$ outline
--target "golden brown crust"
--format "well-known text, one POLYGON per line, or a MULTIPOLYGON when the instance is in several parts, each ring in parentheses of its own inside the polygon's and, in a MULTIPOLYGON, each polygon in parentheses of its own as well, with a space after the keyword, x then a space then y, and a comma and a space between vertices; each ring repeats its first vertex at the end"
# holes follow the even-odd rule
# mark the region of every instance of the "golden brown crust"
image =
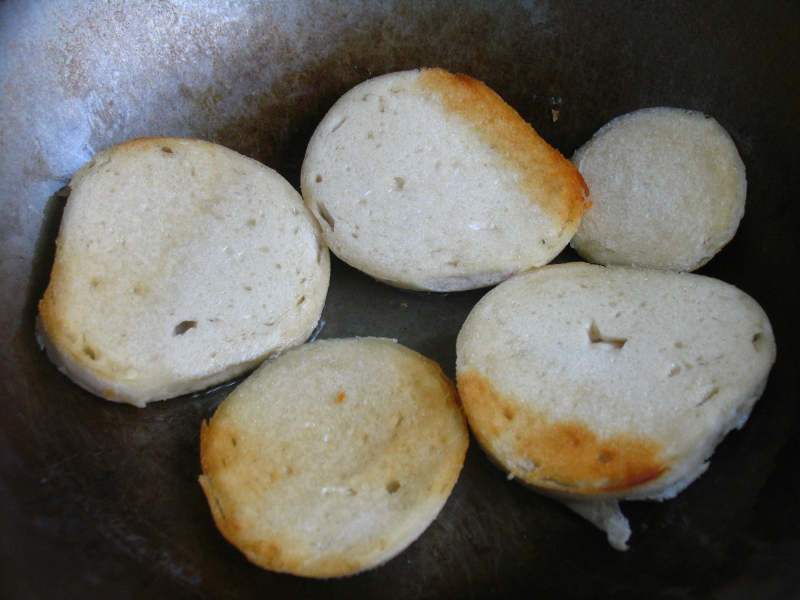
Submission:
POLYGON ((464 74, 454 74, 439 68, 422 69, 418 82, 421 87, 434 92, 440 97, 446 109, 457 114, 474 125, 479 133, 498 153, 509 167, 522 176, 522 185, 531 198, 536 198, 541 207, 549 214, 567 226, 577 227, 582 214, 590 207, 585 198, 588 194, 588 189, 577 168, 557 150, 551 146, 510 106, 495 92, 482 82, 464 74))
POLYGON ((385 562, 412 542, 434 518, 457 481, 466 453, 469 439, 465 416, 458 405, 456 388, 437 363, 395 343, 369 338, 358 340, 328 340, 305 345, 265 365, 221 404, 210 421, 202 423, 200 435, 201 484, 219 532, 253 563, 268 570, 318 578, 346 576, 385 562), (365 388, 361 371, 332 386, 327 385, 355 359, 379 381, 365 388), (287 403, 297 408, 299 415, 279 424, 274 421, 285 414, 287 403), (337 349, 343 346, 357 349, 361 354, 341 356, 337 349), (305 374, 304 383, 293 381, 299 366, 305 374))
POLYGON ((660 477, 670 467, 663 461, 661 446, 652 440, 640 436, 620 434, 602 437, 579 421, 554 422, 545 415, 522 406, 513 398, 503 397, 495 391, 487 378, 475 369, 458 374, 458 389, 469 422, 478 441, 517 477, 532 485, 580 495, 605 494, 625 491, 660 477), (510 468, 524 463, 524 468, 510 468), (500 452, 498 446, 507 448, 500 452))
POLYGON ((56 258, 53 265, 48 285, 38 304, 38 335, 48 354, 68 375, 102 398, 112 401, 118 401, 118 394, 112 387, 94 382, 93 378, 99 380, 112 374, 108 370, 95 363, 97 352, 92 346, 80 341, 70 329, 61 315, 61 310, 58 304, 58 291, 66 277, 60 261, 56 258))

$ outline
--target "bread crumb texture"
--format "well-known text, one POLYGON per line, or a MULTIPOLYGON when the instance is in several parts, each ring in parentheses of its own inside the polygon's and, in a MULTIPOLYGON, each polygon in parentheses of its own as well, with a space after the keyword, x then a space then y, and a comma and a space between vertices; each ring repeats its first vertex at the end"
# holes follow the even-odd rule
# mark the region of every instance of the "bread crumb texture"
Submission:
POLYGON ((316 578, 340 577, 374 567, 392 558, 419 536, 440 511, 457 480, 468 445, 467 427, 453 385, 436 363, 392 341, 378 338, 316 341, 289 351, 259 368, 220 405, 210 421, 202 425, 200 450, 202 473, 199 479, 219 531, 254 563, 269 570, 316 578))
POLYGON ((587 211, 571 243, 581 256, 593 262, 685 271, 695 270, 707 262, 732 239, 744 213, 747 187, 745 166, 731 137, 715 119, 700 112, 668 107, 656 107, 637 111, 618 117, 604 126, 574 154, 572 161, 577 165, 590 188, 591 209, 587 211))
POLYGON ((731 428, 741 427, 764 388, 777 351, 768 317, 756 302, 741 291, 721 281, 697 275, 665 271, 568 263, 548 266, 511 278, 485 295, 470 312, 457 338, 457 383, 465 411, 477 440, 514 476, 535 485, 578 497, 661 498, 676 494, 702 472, 716 445, 731 428))
POLYGON ((360 83, 342 96, 325 115, 310 140, 301 171, 301 187, 304 200, 316 218, 327 244, 339 258, 377 279, 399 287, 432 291, 454 291, 489 286, 534 266, 546 264, 564 248, 576 230, 585 205, 586 187, 577 169, 556 150, 547 144, 520 115, 484 84, 465 75, 454 75, 438 68, 390 73, 360 83))
POLYGON ((563 228, 577 227, 583 213, 589 206, 585 199, 589 191, 579 171, 557 150, 551 146, 508 104, 493 90, 481 81, 464 74, 454 74, 440 68, 428 68, 421 71, 418 83, 424 89, 431 90, 439 96, 446 109, 458 115, 473 125, 481 137, 501 156, 503 161, 521 177, 521 185, 533 200, 562 223, 563 228))
POLYGON ((571 493, 590 494, 622 491, 657 478, 668 469, 661 456, 661 449, 658 443, 645 437, 620 433, 604 437, 599 435, 586 424, 576 420, 559 422, 548 419, 543 413, 520 408, 520 402, 512 398, 500 396, 492 387, 486 377, 474 370, 458 375, 458 390, 476 437, 485 448, 502 453, 506 464, 513 465, 512 474, 526 483, 571 493))
POLYGON ((232 150, 205 141, 174 138, 141 138, 122 143, 98 154, 74 174, 62 219, 49 284, 39 304, 39 335, 52 360, 76 382, 104 399, 140 405, 208 387, 253 367, 265 357, 305 340, 318 322, 328 287, 330 261, 316 225, 298 193, 275 171, 232 150))

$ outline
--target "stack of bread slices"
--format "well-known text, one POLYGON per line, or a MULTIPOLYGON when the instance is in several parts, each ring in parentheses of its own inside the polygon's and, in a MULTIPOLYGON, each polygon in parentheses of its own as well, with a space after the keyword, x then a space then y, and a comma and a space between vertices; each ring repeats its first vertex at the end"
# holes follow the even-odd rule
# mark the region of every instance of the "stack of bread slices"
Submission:
POLYGON ((510 476, 560 500, 606 530, 612 546, 625 549, 630 530, 618 500, 671 498, 703 472, 715 447, 730 429, 742 426, 765 385, 776 351, 769 320, 754 300, 727 283, 687 272, 704 264, 732 238, 743 215, 746 187, 744 166, 730 137, 715 120, 696 112, 666 108, 647 109, 617 119, 602 129, 569 161, 540 137, 518 113, 482 82, 437 68, 385 74, 355 86, 332 106, 310 139, 301 172, 301 195, 278 173, 229 149, 205 141, 174 138, 135 139, 100 152, 72 177, 49 285, 39 305, 37 332, 52 361, 75 382, 104 399, 139 406, 203 389, 255 369, 201 426, 201 482, 217 527, 251 561, 267 569, 311 577, 339 577, 374 567, 401 552, 435 519, 453 489, 465 458, 469 426, 482 447, 510 476), (497 285, 471 310, 455 346, 457 389, 436 363, 391 340, 370 337, 306 342, 318 325, 330 279, 329 249, 342 260, 385 284, 413 290, 451 292, 497 285), (570 243, 589 263, 549 264, 570 243))

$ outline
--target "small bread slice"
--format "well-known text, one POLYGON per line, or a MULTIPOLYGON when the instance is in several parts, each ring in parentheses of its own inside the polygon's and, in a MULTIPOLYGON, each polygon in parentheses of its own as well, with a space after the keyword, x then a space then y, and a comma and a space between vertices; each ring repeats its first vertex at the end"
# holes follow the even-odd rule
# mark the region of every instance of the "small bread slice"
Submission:
POLYGON ((232 392, 201 431, 201 475, 199 479, 219 531, 252 562, 268 570, 315 578, 341 577, 374 567, 392 558, 414 541, 437 516, 458 479, 468 445, 468 430, 452 384, 436 363, 393 341, 380 338, 355 338, 317 341, 300 346, 263 365, 232 392))
POLYGON ((732 139, 721 125, 711 117, 700 112, 668 107, 655 107, 641 110, 616 118, 603 127, 571 158, 588 184, 592 206, 585 214, 571 244, 582 257, 592 262, 684 271, 693 271, 707 262, 733 238, 744 212, 747 186, 745 167, 732 139))
POLYGON ((439 68, 390 73, 361 83, 342 96, 324 117, 310 140, 301 173, 301 194, 320 224, 327 244, 339 258, 381 281, 403 288, 432 291, 453 291, 489 286, 528 268, 548 263, 564 248, 575 231, 585 207, 586 187, 576 168, 556 150, 547 144, 522 117, 482 82, 464 75, 455 75, 439 68))
POLYGON ((330 262, 315 222, 291 185, 274 170, 229 149, 205 141, 173 138, 132 139, 100 153, 75 173, 63 215, 50 282, 39 304, 38 334, 51 359, 75 382, 107 400, 138 405, 206 388, 252 368, 268 356, 304 341, 318 323, 328 287, 330 262))
POLYGON ((544 267, 501 283, 474 306, 457 338, 457 385, 469 423, 480 444, 510 475, 560 499, 607 531, 611 545, 624 550, 630 530, 616 503, 620 499, 664 499, 673 497, 705 471, 714 448, 732 428, 741 428, 764 388, 777 351, 768 317, 753 299, 729 284, 704 276, 666 271, 569 263, 544 267))

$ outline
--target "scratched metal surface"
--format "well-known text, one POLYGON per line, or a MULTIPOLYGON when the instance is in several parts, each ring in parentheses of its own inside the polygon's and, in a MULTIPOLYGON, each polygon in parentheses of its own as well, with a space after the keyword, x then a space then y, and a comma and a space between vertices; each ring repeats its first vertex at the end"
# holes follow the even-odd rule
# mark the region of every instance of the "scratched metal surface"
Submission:
MULTIPOLYGON (((524 596, 649 598, 791 598, 800 590, 800 524, 792 516, 799 503, 797 388, 798 322, 791 275, 797 272, 800 106, 798 67, 800 11, 795 3, 586 1, 458 2, 207 2, 0 2, 0 303, 2 409, 0 424, 0 597, 121 598, 390 597, 401 598, 524 596), (625 504, 634 531, 629 553, 611 551, 601 533, 559 505, 506 480, 473 443, 458 485, 440 516, 415 544, 383 567, 345 580, 320 582, 269 573, 252 566, 216 532, 197 481, 199 424, 229 392, 231 386, 139 409, 102 402, 68 382, 44 357, 32 338, 35 306, 46 284, 64 197, 58 193, 75 169, 97 151, 131 137, 149 135, 196 136, 222 143, 273 166, 296 186, 305 145, 318 120, 341 93, 371 75, 423 65, 441 66, 482 78, 516 108, 551 143, 568 155, 610 118, 647 105, 674 105, 712 113, 731 133, 748 168, 748 209, 735 240, 701 271, 742 287, 764 306, 776 332, 780 354, 765 393, 744 430, 731 435, 718 450, 709 471, 674 501, 625 504)), ((465 316, 483 292, 428 296, 392 290, 335 261, 321 336, 380 335, 393 337, 435 359, 453 376, 455 336, 465 316)))

